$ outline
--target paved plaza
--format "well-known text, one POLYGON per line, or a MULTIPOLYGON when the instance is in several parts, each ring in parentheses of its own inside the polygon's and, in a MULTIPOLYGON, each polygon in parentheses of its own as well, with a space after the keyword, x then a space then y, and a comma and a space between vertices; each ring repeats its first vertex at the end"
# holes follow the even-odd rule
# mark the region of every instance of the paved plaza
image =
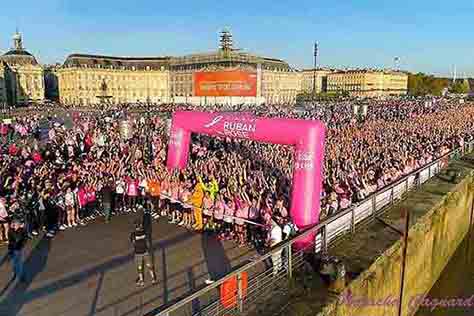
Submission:
POLYGON ((0 316, 87 316, 91 315, 110 316, 134 316, 143 315, 174 302, 178 299, 204 286, 204 282, 210 275, 220 275, 245 262, 254 254, 249 248, 238 248, 233 242, 222 242, 211 236, 194 233, 167 223, 164 218, 152 223, 152 236, 155 262, 159 283, 153 287, 147 274, 145 288, 136 288, 135 281, 137 275, 129 237, 136 215, 122 215, 114 218, 110 224, 104 224, 101 219, 85 227, 68 230, 51 240, 41 236, 29 242, 24 253, 26 276, 26 283, 10 282, 11 268, 6 256, 6 246, 0 247, 0 316))

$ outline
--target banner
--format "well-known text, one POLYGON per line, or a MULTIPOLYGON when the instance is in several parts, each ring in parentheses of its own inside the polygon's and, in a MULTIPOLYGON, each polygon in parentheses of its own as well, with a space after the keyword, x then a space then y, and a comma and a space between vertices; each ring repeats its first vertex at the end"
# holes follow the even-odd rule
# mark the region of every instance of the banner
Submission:
POLYGON ((196 72, 194 75, 194 96, 207 96, 216 97, 225 96, 256 97, 257 91, 257 74, 243 71, 218 71, 214 72, 196 72))

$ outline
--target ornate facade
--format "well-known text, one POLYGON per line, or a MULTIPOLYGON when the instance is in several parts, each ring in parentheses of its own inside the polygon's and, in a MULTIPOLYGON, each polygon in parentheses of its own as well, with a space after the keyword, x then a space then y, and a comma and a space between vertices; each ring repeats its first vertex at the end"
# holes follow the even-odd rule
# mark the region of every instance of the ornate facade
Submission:
POLYGON ((70 55, 58 72, 60 102, 86 105, 102 102, 141 102, 148 103, 186 102, 199 104, 220 103, 261 103, 265 102, 280 103, 293 103, 300 88, 300 74, 282 60, 262 57, 239 51, 232 48, 232 37, 229 32, 223 31, 221 35, 220 48, 215 52, 174 57, 129 58, 78 54, 70 55), (257 74, 257 85, 255 97, 231 97, 211 96, 205 97, 196 95, 195 76, 198 72, 231 71, 237 70, 257 74))
POLYGON ((6 99, 9 104, 18 104, 43 101, 45 96, 44 75, 44 70, 38 63, 35 57, 23 48, 22 38, 21 34, 17 32, 13 37, 13 49, 0 56, 0 62, 4 62, 4 80, 6 99))
POLYGON ((60 102, 81 105, 94 104, 102 102, 132 103, 133 102, 156 103, 169 102, 169 58, 165 57, 139 58, 117 57, 76 54, 69 56, 63 66, 57 72, 58 77, 60 102))
POLYGON ((328 75, 328 91, 337 92, 348 92, 351 96, 370 97, 377 97, 395 95, 403 95, 407 94, 408 84, 408 77, 407 73, 396 71, 370 70, 349 70, 347 71, 340 71, 328 75))
POLYGON ((123 57, 76 54, 70 55, 62 65, 41 67, 33 55, 23 48, 21 35, 17 32, 13 38, 14 48, 0 57, 0 101, 12 104, 40 101, 46 98, 69 104, 86 105, 104 102, 123 103, 179 103, 183 102, 198 104, 239 104, 244 103, 259 104, 267 102, 274 104, 293 104, 298 94, 305 93, 333 91, 347 91, 356 96, 375 96, 401 94, 407 94, 407 75, 401 72, 364 70, 338 71, 326 69, 315 69, 296 70, 283 60, 250 54, 233 48, 232 35, 227 31, 222 31, 220 38, 220 47, 214 52, 174 57, 123 57), (204 82, 198 79, 207 78, 204 82))
POLYGON ((262 75, 262 96, 268 103, 277 104, 291 104, 295 102, 297 94, 300 92, 300 82, 301 76, 299 72, 289 67, 282 67, 272 62, 269 63, 267 58, 267 63, 263 64, 262 75))
POLYGON ((331 73, 335 72, 335 70, 329 69, 317 68, 319 69, 305 69, 301 70, 300 86, 300 90, 302 93, 306 93, 310 94, 314 92, 315 93, 327 92, 327 76, 331 73), (313 83, 316 82, 316 84, 313 83))

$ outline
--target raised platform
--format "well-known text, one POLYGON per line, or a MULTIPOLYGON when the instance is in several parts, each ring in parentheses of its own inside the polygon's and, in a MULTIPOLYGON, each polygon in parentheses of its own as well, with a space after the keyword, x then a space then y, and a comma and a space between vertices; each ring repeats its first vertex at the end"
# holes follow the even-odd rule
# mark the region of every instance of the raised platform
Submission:
POLYGON ((109 316, 140 316, 172 303, 178 299, 204 286, 204 282, 210 275, 217 276, 227 272, 246 261, 254 252, 247 248, 238 248, 233 242, 221 242, 214 237, 190 232, 184 229, 167 223, 163 218, 152 224, 153 247, 159 284, 152 286, 148 275, 146 275, 147 285, 143 288, 136 288, 135 283, 137 275, 129 237, 135 217, 134 215, 123 215, 114 218, 110 224, 105 224, 101 219, 85 227, 69 230, 50 240, 41 236, 29 242, 24 253, 26 279, 26 283, 10 282, 11 268, 6 259, 6 246, 0 249, 0 316, 88 316, 92 315, 109 316))

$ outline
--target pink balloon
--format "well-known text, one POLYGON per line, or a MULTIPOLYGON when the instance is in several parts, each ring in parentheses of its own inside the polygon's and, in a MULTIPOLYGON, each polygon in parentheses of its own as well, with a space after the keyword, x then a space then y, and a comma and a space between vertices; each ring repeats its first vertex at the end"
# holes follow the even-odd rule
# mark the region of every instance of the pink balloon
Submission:
MULTIPOLYGON (((322 173, 325 133, 325 126, 321 121, 311 120, 281 119, 259 118, 247 113, 214 113, 183 111, 177 111, 173 116, 168 149, 167 167, 171 169, 177 168, 181 169, 185 168, 188 160, 191 137, 191 133, 198 133, 216 136, 245 139, 275 144, 290 145, 294 147, 294 162, 292 195, 290 213, 293 221, 300 230, 319 223, 320 205, 320 195, 322 188, 322 173)), ((303 241, 296 244, 298 248, 306 248, 314 242, 314 235, 303 241)))

